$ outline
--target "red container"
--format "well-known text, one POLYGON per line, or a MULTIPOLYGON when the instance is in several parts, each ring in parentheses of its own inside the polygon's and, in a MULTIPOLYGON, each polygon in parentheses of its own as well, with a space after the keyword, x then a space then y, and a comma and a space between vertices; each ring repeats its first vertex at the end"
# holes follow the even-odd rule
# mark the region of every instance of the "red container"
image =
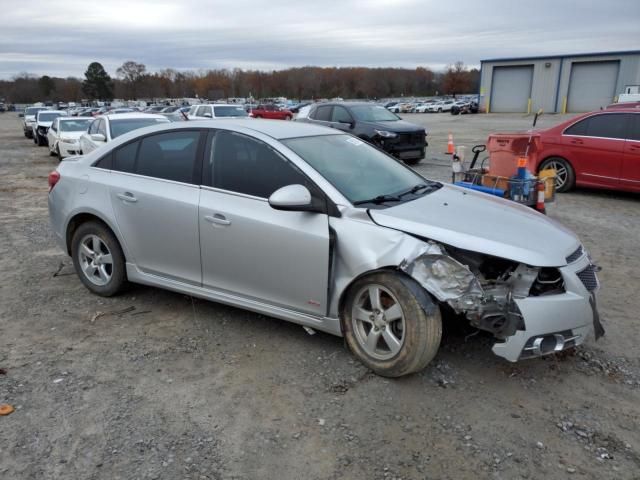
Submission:
MULTIPOLYGON (((517 173, 518 163, 518 159, 525 156, 530 135, 530 132, 515 132, 513 133, 499 133, 489 135, 487 143, 487 149, 489 153, 489 174, 494 176, 511 177, 517 173)), ((537 155, 540 150, 540 137, 537 133, 533 133, 527 155, 529 165, 536 165, 537 155)), ((529 168, 530 171, 535 174, 535 169, 529 168)))

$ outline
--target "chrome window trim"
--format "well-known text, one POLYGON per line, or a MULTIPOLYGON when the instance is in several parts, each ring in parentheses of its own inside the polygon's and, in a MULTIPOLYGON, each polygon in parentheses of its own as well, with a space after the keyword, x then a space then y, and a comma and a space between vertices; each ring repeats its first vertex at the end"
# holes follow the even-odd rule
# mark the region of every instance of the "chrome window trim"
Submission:
POLYGON ((209 186, 205 185, 200 185, 201 189, 219 193, 227 194, 240 197, 246 198, 263 202, 268 204, 268 199, 263 197, 259 197, 234 191, 209 186))

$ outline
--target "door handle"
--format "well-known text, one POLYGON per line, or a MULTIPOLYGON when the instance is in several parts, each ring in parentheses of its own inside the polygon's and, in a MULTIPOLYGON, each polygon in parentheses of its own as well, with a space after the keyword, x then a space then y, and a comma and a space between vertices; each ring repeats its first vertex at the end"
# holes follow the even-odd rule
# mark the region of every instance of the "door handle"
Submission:
POLYGON ((574 139, 572 140, 571 141, 572 144, 582 145, 584 142, 581 140, 574 139))
POLYGON ((134 203, 137 202, 137 199, 132 193, 128 192, 124 192, 126 193, 121 193, 117 194, 117 197, 122 200, 126 202, 134 203))
POLYGON ((203 218, 210 223, 220 225, 227 226, 231 224, 231 221, 226 219, 225 215, 219 214, 215 214, 213 215, 207 215, 203 218))

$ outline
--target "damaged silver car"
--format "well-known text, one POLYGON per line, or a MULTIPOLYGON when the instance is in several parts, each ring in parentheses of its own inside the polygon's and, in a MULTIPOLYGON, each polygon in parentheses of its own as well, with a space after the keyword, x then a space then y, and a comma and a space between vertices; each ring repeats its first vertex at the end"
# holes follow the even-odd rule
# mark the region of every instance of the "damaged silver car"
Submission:
POLYGON ((512 202, 428 180, 364 141, 336 130, 308 124, 272 121, 221 120, 216 122, 187 122, 150 127, 126 134, 86 156, 65 159, 50 176, 49 210, 52 227, 62 249, 71 256, 79 278, 90 291, 106 297, 118 293, 128 281, 151 285, 251 310, 344 337, 351 351, 366 365, 380 375, 395 377, 421 370, 436 355, 441 339, 443 312, 454 312, 495 337, 493 353, 511 361, 553 353, 581 344, 594 329, 597 337, 603 333, 596 306, 597 268, 573 232, 545 216, 512 202))

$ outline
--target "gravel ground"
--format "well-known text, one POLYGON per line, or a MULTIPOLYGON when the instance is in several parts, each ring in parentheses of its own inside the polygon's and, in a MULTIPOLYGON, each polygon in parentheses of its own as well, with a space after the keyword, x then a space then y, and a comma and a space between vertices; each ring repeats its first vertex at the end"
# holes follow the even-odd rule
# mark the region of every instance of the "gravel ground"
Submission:
MULTIPOLYGON (((636 195, 581 190, 560 196, 549 214, 576 230, 602 269, 600 307, 607 336, 567 354, 511 364, 490 353, 491 338, 448 325, 441 349, 433 363, 419 374, 393 381, 372 375, 351 356, 339 338, 319 333, 311 337, 298 326, 244 311, 148 287, 134 286, 125 294, 106 300, 88 293, 73 272, 70 260, 56 248, 48 226, 46 176, 58 161, 23 137, 16 114, 0 114, 0 403, 11 403, 17 411, 0 419, 0 478, 5 479, 457 479, 530 479, 537 478, 640 479, 640 333, 638 289, 640 282, 640 198, 636 195)), ((458 117, 434 114, 406 116, 429 127, 431 148, 419 171, 431 177, 446 180, 450 174, 445 150, 447 133, 452 132, 457 144, 481 143, 491 130, 526 129, 532 119, 515 115, 479 115, 458 117)), ((542 117, 541 125, 559 122, 559 116, 542 117)))

